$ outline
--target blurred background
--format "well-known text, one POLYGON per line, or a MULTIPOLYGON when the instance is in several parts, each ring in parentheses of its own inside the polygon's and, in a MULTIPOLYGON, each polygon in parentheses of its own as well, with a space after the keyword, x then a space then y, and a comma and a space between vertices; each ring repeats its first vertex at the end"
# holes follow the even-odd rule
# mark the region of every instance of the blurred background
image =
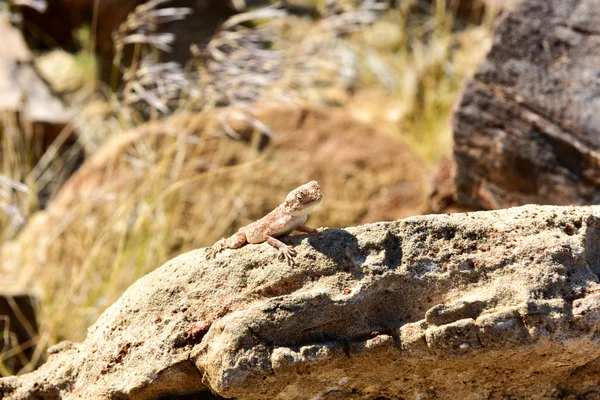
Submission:
POLYGON ((494 22, 513 7, 515 2, 484 0, 304 1, 218 0, 13 0, 0 3, 0 377, 30 371, 44 361, 46 348, 62 340, 83 341, 88 326, 134 282, 176 255, 211 244, 259 218, 283 201, 287 192, 312 179, 320 182, 325 199, 309 218, 309 226, 343 227, 434 212, 450 212, 468 209, 455 203, 451 188, 452 112, 466 83, 491 47, 494 22))

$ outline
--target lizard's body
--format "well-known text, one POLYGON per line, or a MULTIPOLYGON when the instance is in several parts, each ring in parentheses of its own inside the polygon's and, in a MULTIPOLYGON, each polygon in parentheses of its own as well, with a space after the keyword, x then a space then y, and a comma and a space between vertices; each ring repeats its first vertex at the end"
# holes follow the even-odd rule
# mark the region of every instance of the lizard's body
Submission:
POLYGON ((207 256, 211 258, 221 251, 226 248, 236 249, 247 243, 255 244, 267 242, 279 250, 279 259, 285 259, 291 266, 296 251, 276 238, 285 236, 295 230, 307 233, 315 233, 321 231, 304 225, 308 217, 308 212, 320 202, 322 198, 319 185, 316 181, 312 181, 291 191, 286 197, 286 201, 258 221, 241 228, 231 237, 222 239, 213 245, 209 250, 207 256))

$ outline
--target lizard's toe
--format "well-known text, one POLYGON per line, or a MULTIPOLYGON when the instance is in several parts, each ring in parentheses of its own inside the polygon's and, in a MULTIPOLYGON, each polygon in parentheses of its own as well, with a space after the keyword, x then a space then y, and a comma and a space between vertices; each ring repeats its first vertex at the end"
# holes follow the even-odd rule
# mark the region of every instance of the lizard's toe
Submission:
POLYGON ((296 256, 296 252, 291 246, 287 246, 280 249, 279 260, 283 261, 284 260, 286 261, 289 266, 290 264, 290 266, 294 264, 293 259, 294 256, 296 256))
POLYGON ((291 267, 295 266, 295 262, 293 257, 289 257, 286 259, 287 265, 291 267))
POLYGON ((218 253, 222 250, 222 248, 221 246, 213 245, 213 246, 209 248, 206 254, 206 258, 209 259, 215 258, 218 253))
POLYGON ((291 252, 289 253, 285 253, 285 259, 286 263, 290 266, 294 266, 294 260, 293 256, 296 254, 291 254, 291 252))

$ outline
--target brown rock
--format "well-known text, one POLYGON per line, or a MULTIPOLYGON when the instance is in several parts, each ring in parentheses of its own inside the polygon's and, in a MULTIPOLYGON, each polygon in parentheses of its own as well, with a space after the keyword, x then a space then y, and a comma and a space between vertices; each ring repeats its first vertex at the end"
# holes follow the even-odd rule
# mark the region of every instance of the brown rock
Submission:
POLYGON ((457 202, 455 196, 456 191, 454 183, 455 165, 452 159, 448 155, 441 160, 434 178, 428 204, 428 213, 445 213, 464 212, 471 211, 469 208, 462 205, 457 202))
MULTIPOLYGON (((282 175, 289 174, 289 181, 301 182, 313 179, 320 183, 326 196, 336 200, 314 210, 315 217, 322 216, 327 226, 344 226, 362 223, 397 219, 423 213, 426 209, 426 198, 430 185, 431 168, 413 152, 405 141, 395 138, 357 121, 340 111, 283 108, 279 107, 264 112, 260 117, 276 134, 270 154, 273 161, 282 175), (302 180, 293 177, 299 173, 303 175, 302 180)), ((285 196, 285 189, 279 187, 281 195, 285 196)))
POLYGON ((115 398, 152 399, 162 395, 195 392, 198 399, 212 391, 222 397, 242 400, 328 398, 340 399, 407 398, 427 397, 439 399, 514 398, 554 399, 560 393, 582 398, 596 390, 600 348, 596 334, 600 325, 599 251, 600 207, 561 207, 527 206, 502 211, 414 217, 401 221, 327 230, 319 234, 285 239, 299 251, 294 268, 276 260, 276 251, 266 243, 224 252, 213 261, 206 261, 204 248, 180 255, 137 282, 92 325, 83 344, 65 343, 51 349, 50 360, 39 370, 25 376, 0 379, 0 393, 7 400, 36 398, 93 399, 115 398))
POLYGON ((454 155, 456 163, 456 189, 459 202, 476 209, 491 209, 529 203, 552 204, 594 204, 599 201, 600 177, 600 136, 598 66, 600 62, 600 38, 597 23, 600 12, 600 3, 596 1, 529 0, 524 2, 497 25, 493 48, 466 89, 454 121, 454 155))

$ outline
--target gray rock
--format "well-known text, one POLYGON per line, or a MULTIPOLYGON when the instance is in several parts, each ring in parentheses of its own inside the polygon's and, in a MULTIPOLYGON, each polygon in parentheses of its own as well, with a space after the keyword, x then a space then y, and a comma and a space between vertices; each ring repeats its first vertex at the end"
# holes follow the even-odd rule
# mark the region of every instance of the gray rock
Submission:
POLYGON ((207 262, 204 248, 180 255, 137 282, 89 328, 87 339, 81 344, 64 343, 51 349, 49 361, 37 371, 23 376, 0 379, 0 395, 7 399, 149 399, 184 393, 195 393, 192 398, 283 399, 398 399, 554 398, 598 391, 600 308, 600 207, 571 207, 528 206, 500 211, 424 216, 288 238, 298 251, 296 267, 277 261, 277 251, 265 243, 228 251, 207 262))
POLYGON ((73 113, 53 94, 48 86, 38 75, 32 65, 32 55, 19 31, 11 25, 9 15, 5 12, 0 12, 0 35, 3 41, 0 51, 0 112, 22 113, 23 118, 31 123, 40 122, 55 124, 65 124, 73 117, 73 113))
POLYGON ((568 205, 595 204, 600 200, 600 33, 598 26, 600 0, 528 0, 520 3, 516 10, 497 23, 493 47, 465 91, 454 120, 454 155, 456 163, 455 185, 458 202, 476 209, 495 209, 531 203, 568 205))

